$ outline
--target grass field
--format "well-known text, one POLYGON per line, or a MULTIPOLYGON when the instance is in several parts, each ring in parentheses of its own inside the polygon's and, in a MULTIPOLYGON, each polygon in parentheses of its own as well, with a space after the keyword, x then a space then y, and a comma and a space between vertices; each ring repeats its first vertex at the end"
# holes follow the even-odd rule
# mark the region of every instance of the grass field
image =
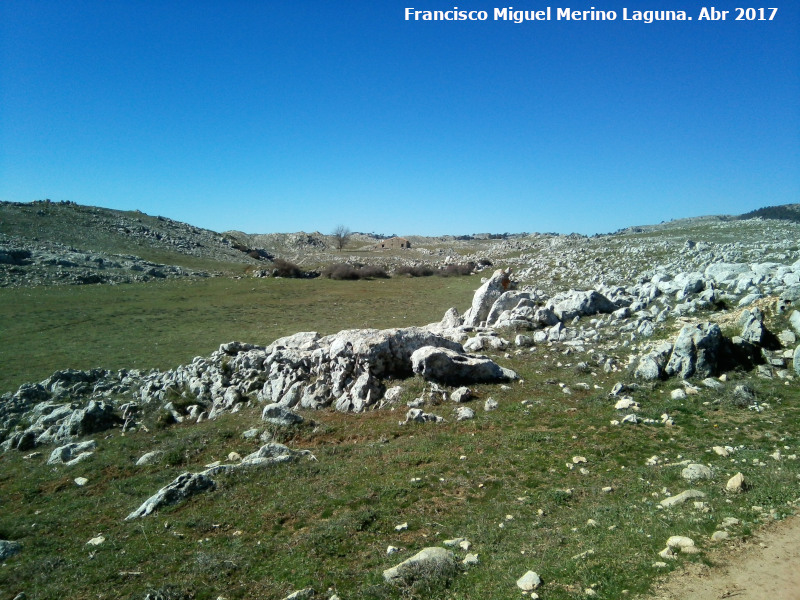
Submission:
MULTIPOLYGON (((47 454, 27 459, 19 451, 0 455, 0 538, 21 541, 24 550, 0 567, 2 599, 24 591, 33 600, 63 597, 142 600, 148 592, 165 599, 281 599, 296 589, 311 586, 324 598, 335 592, 343 599, 512 600, 521 596, 514 582, 528 570, 539 572, 545 584, 536 592, 545 600, 578 600, 592 590, 597 598, 616 599, 646 594, 656 577, 687 561, 714 562, 710 536, 726 516, 741 520, 730 531, 732 541, 746 537, 761 522, 790 514, 799 496, 800 392, 796 382, 756 379, 735 371, 723 390, 706 389, 681 401, 669 399, 676 380, 635 391, 641 416, 660 423, 619 426, 610 387, 631 377, 594 368, 592 353, 565 353, 562 347, 544 345, 533 351, 493 358, 518 372, 522 380, 508 386, 476 386, 475 420, 456 423, 450 402, 425 407, 447 419, 447 423, 401 425, 406 402, 424 393, 423 380, 406 380, 403 401, 394 409, 355 415, 323 411, 303 414, 315 423, 295 430, 272 429, 279 442, 311 451, 317 459, 218 476, 218 489, 137 521, 123 521, 126 515, 181 472, 196 471, 234 451, 244 456, 262 443, 241 438, 244 430, 261 425, 258 406, 205 423, 95 436, 100 447, 92 458, 73 467, 45 466, 47 454), (383 583, 381 572, 424 548, 458 536, 468 539, 480 563, 447 578, 398 586, 383 583), (702 551, 654 568, 669 536, 691 536, 702 551), (730 399, 733 386, 747 378, 765 412, 737 408, 730 399), (691 502, 668 510, 658 507, 659 500, 688 488, 703 490, 705 506, 698 509, 691 502), (689 484, 679 476, 685 459, 711 465, 714 478, 689 484), (751 485, 744 494, 726 495, 725 482, 739 470, 751 485), (134 460, 149 450, 163 450, 162 464, 135 468, 134 460), (737 447, 729 458, 713 453, 712 446, 737 447), (496 411, 482 410, 488 396, 500 403, 496 411), (660 424, 663 412, 674 418, 675 426, 660 424), (86 545, 98 534, 106 539, 100 546, 86 545), (84 487, 73 482, 80 475, 90 480, 84 487), (402 549, 387 557, 388 544, 402 549), (656 454, 659 466, 645 465, 656 454)), ((350 327, 418 325, 438 320, 449 306, 468 307, 477 277, 338 282, 327 280, 215 280, 148 285, 1 290, 3 390, 66 367, 171 367, 233 339, 261 343, 301 330, 331 332, 350 327)), ((607 349, 625 364, 625 349, 607 349)))
POLYGON ((398 278, 361 281, 231 278, 184 280, 112 286, 103 285, 0 289, 0 317, 2 336, 0 347, 0 392, 12 391, 23 382, 41 380, 60 369, 120 368, 165 369, 189 362, 195 356, 209 354, 222 343, 234 340, 266 345, 278 337, 302 331, 317 331, 326 334, 349 328, 385 328, 418 325, 440 320, 451 305, 465 311, 480 281, 477 276, 467 277, 398 278))

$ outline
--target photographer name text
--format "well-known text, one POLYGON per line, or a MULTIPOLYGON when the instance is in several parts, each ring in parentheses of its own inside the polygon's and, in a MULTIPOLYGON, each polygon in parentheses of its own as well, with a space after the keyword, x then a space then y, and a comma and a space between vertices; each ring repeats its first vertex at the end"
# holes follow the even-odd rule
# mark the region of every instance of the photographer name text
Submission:
POLYGON ((647 23, 666 21, 773 21, 778 13, 778 8, 756 7, 738 7, 722 10, 713 6, 702 6, 691 12, 680 10, 630 10, 624 7, 620 11, 612 10, 603 10, 592 7, 587 10, 579 10, 567 7, 545 7, 539 10, 518 10, 513 7, 494 8, 490 10, 466 10, 456 6, 446 10, 423 10, 410 7, 405 8, 405 21, 506 21, 516 23, 543 21, 624 21, 647 23))

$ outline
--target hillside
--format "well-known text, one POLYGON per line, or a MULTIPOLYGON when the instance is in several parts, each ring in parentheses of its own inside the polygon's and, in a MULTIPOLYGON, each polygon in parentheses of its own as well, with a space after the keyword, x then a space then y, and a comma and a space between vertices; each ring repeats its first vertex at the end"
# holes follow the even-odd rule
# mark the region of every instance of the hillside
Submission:
POLYGON ((0 202, 0 285, 36 285, 58 283, 115 283, 179 277, 206 277, 213 274, 241 273, 244 268, 261 262, 234 246, 234 242, 221 234, 162 217, 149 215, 136 211, 120 211, 65 202, 38 201, 31 203, 0 202))

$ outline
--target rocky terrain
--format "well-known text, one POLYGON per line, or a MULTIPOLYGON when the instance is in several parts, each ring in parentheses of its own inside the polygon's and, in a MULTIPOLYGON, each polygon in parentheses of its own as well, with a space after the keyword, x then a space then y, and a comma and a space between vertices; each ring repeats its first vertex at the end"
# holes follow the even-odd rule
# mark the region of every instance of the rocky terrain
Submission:
MULTIPOLYGON (((559 377, 545 380, 565 397, 601 394, 605 419, 591 428, 651 427, 655 431, 689 425, 685 404, 707 398, 702 406, 730 405, 754 415, 777 410, 781 399, 767 399, 755 391, 759 380, 781 383, 795 394, 800 378, 800 224, 787 220, 710 217, 626 230, 596 238, 535 234, 492 240, 414 239, 411 251, 383 256, 370 249, 368 238, 353 261, 453 263, 488 261, 503 267, 485 274, 468 307, 451 307, 439 322, 385 330, 347 330, 328 336, 303 331, 260 347, 245 340, 225 343, 215 353, 166 371, 61 370, 42 382, 27 383, 0 396, 0 449, 68 467, 90 460, 110 430, 130 434, 147 431, 147 417, 155 414, 162 425, 196 426, 240 412, 254 419, 245 434, 258 441, 260 448, 242 458, 237 452, 193 472, 182 472, 126 516, 127 521, 147 519, 164 507, 191 502, 192 495, 214 492, 224 478, 260 467, 320 459, 319 452, 288 448, 274 433, 314 425, 315 414, 400 410, 404 427, 476 419, 475 398, 484 398, 481 411, 489 415, 497 408, 496 396, 524 383, 517 369, 536 374, 541 355, 556 356, 559 377), (667 392, 672 409, 659 415, 648 409, 649 394, 667 392)), ((254 236, 213 234, 164 220, 171 234, 156 239, 185 253, 223 260, 243 253, 238 248, 263 247, 256 263, 280 255, 305 264, 320 264, 337 256, 322 235, 254 236)), ((647 459, 647 469, 679 468, 680 476, 658 502, 660 511, 688 502, 702 513, 717 493, 742 494, 752 485, 751 470, 744 461, 718 485, 722 492, 702 488, 721 474, 721 467, 699 457, 655 455, 647 459)), ((382 572, 388 584, 440 577, 448 581, 479 561, 464 537, 408 552, 404 561, 382 572)), ((94 271, 74 264, 81 253, 51 244, 37 247, 5 234, 5 275, 26 267, 25 282, 37 282, 43 265, 94 271), (43 257, 59 254, 66 264, 49 265, 43 257)), ((677 530, 652 559, 653 569, 666 568, 671 561, 702 552, 700 541, 677 530)), ((538 572, 517 572, 515 586, 530 598, 549 597, 538 572)), ((115 255, 101 256, 113 273, 127 270, 156 277, 115 255)), ((602 586, 575 589, 564 584, 553 597, 602 596, 602 586)), ((150 225, 137 229, 132 216, 102 226, 155 236, 150 225)), ((720 460, 748 452, 747 446, 721 445, 706 450, 720 460)), ((783 452, 777 448, 775 462, 797 459, 794 435, 785 435, 783 452)), ((722 543, 740 521, 719 522, 712 540, 722 543)), ((586 457, 573 455, 567 469, 589 475, 586 457)), ((339 597, 303 588, 285 598, 339 597)), ((3 547, 8 556, 25 549, 8 539, 3 547)), ((141 455, 141 464, 159 460, 157 451, 141 455)), ((520 405, 528 411, 536 401, 526 398, 520 405)), ((169 268, 153 264, 150 268, 169 275, 169 268)))

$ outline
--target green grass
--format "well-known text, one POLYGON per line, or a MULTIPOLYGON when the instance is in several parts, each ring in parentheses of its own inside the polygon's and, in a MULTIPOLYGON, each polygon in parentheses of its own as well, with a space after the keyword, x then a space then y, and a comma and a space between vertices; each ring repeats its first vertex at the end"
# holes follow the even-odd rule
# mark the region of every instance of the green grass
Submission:
POLYGON ((0 289, 0 320, 3 324, 0 348, 0 392, 15 390, 22 382, 42 380, 58 369, 123 368, 171 368, 190 361, 194 356, 210 354, 219 344, 234 340, 266 345, 278 337, 302 331, 317 331, 326 334, 349 328, 388 328, 423 324, 440 320, 445 311, 453 305, 464 311, 470 304, 472 293, 481 283, 477 277, 430 278, 357 281, 210 278, 112 286, 66 286, 40 288, 0 289))
MULTIPOLYGON (((662 425, 612 426, 610 420, 620 418, 607 394, 616 381, 631 382, 630 373, 606 374, 594 363, 593 352, 565 354, 557 345, 495 360, 517 371, 523 380, 508 386, 475 386, 474 421, 454 422, 452 403, 424 407, 448 419, 446 423, 401 425, 406 407, 354 415, 324 411, 303 413, 314 423, 298 430, 275 430, 279 441, 312 451, 317 459, 217 476, 218 489, 131 523, 123 517, 183 471, 197 471, 234 451, 245 456, 261 444, 241 438, 242 431, 260 425, 258 405, 210 422, 95 436, 100 447, 92 458, 71 468, 47 466, 48 447, 31 459, 16 451, 0 455, 0 538, 21 541, 24 550, 0 567, 0 590, 10 598, 23 591, 32 599, 69 597, 140 599, 158 589, 171 598, 278 600, 307 585, 322 593, 330 587, 345 599, 513 600, 520 597, 514 581, 531 569, 545 580, 539 595, 548 600, 578 600, 590 586, 604 599, 646 595, 656 577, 688 561, 714 562, 710 535, 726 516, 742 520, 731 532, 733 540, 748 536, 774 510, 779 518, 794 511, 793 503, 800 497, 800 460, 769 458, 778 447, 785 456, 800 454, 800 390, 796 382, 756 379, 735 371, 723 391, 709 390, 676 402, 668 394, 678 384, 671 380, 633 393, 644 417, 658 420, 665 411, 676 420, 674 428, 662 425), (445 581, 396 587, 382 582, 382 571, 422 549, 456 536, 468 538, 481 563, 445 581), (657 569, 658 553, 671 535, 690 535, 703 552, 657 569), (768 410, 761 413, 735 407, 728 399, 735 385, 746 378, 768 410), (690 503, 668 510, 657 508, 660 500, 690 487, 706 492, 707 513, 690 503), (691 484, 681 480, 679 462, 686 459, 712 465, 715 478, 691 484), (724 484, 736 471, 743 471, 751 488, 739 496, 726 496, 724 484), (164 451, 161 464, 135 468, 135 459, 151 449, 164 451), (710 452, 714 445, 743 447, 727 459, 710 452), (485 413, 481 406, 490 395, 500 403, 496 411, 485 413), (107 540, 98 547, 85 544, 99 533, 107 540), (644 464, 653 454, 662 458, 659 467, 644 464), (588 462, 570 467, 573 456, 585 456, 588 462), (389 544, 402 548, 396 556, 385 555, 389 544), (73 483, 81 475, 90 481, 84 488, 73 483), (574 390, 564 395, 558 382, 574 390)), ((370 281, 212 279, 139 285, 0 290, 0 318, 4 324, 0 360, 5 390, 65 367, 172 367, 234 339, 265 344, 279 336, 309 329, 329 333, 350 327, 418 325, 438 320, 449 306, 467 308, 478 278, 404 278, 370 281)), ((417 378, 404 381, 404 402, 420 395, 427 385, 417 378)), ((614 349, 621 365, 626 363, 625 349, 614 349)))
MULTIPOLYGON (((726 515, 743 520, 731 534, 741 536, 763 519, 749 508, 757 504, 785 515, 798 495, 798 461, 776 462, 768 457, 776 445, 798 448, 800 393, 769 382, 758 382, 760 396, 774 399, 771 412, 758 414, 713 403, 721 393, 708 391, 674 406, 658 389, 637 395, 644 416, 657 416, 665 409, 676 416, 677 426, 612 427, 613 405, 601 392, 577 390, 569 397, 545 380, 557 378, 569 385, 587 379, 609 389, 611 378, 568 375, 555 356, 505 360, 526 379, 504 391, 495 386, 477 386, 476 420, 454 423, 450 404, 427 408, 449 419, 446 424, 399 426, 404 409, 349 416, 325 411, 305 414, 317 424, 282 437, 291 447, 311 449, 318 460, 218 476, 219 489, 135 522, 122 521, 125 515, 184 470, 195 471, 235 450, 243 455, 258 448, 259 442, 242 440, 239 433, 259 422, 257 407, 202 424, 106 437, 92 460, 72 468, 45 466, 43 457, 26 460, 18 452, 0 455, 0 537, 21 540, 25 550, 0 570, 0 588, 32 598, 52 598, 68 593, 78 597, 141 598, 148 589, 169 589, 196 598, 281 598, 299 587, 334 588, 342 598, 518 599, 515 580, 531 568, 543 576, 546 599, 577 599, 593 585, 602 599, 645 593, 659 570, 652 567, 670 535, 692 536, 705 553, 669 564, 668 571, 686 560, 708 560, 709 536, 726 515), (381 572, 422 548, 455 537, 467 537, 481 562, 446 584, 400 588, 383 583, 381 572), (689 484, 680 480, 680 467, 644 465, 653 453, 677 463, 679 455, 714 465, 714 480, 689 484), (666 487, 673 494, 692 486, 704 491, 711 513, 698 512, 689 504, 666 511, 655 508, 666 487), (722 490, 728 477, 741 469, 753 486, 747 493, 727 499, 722 490), (133 467, 136 457, 153 448, 179 458, 144 468, 133 467), (736 464, 708 452, 712 445, 746 444, 733 458, 748 464, 736 464), (486 413, 479 407, 489 394, 501 403, 497 411, 486 413), (96 549, 84 544, 99 533, 108 540, 96 549), (586 456, 588 463, 568 469, 574 455, 586 456), (403 549, 398 555, 385 556, 389 543, 403 549), (80 489, 72 479, 87 476, 90 484, 80 489), (397 533, 395 526, 405 521, 409 529, 397 533), (754 458, 769 466, 751 466, 754 458)), ((418 394, 425 384, 416 378, 406 382, 408 399, 418 394)))

